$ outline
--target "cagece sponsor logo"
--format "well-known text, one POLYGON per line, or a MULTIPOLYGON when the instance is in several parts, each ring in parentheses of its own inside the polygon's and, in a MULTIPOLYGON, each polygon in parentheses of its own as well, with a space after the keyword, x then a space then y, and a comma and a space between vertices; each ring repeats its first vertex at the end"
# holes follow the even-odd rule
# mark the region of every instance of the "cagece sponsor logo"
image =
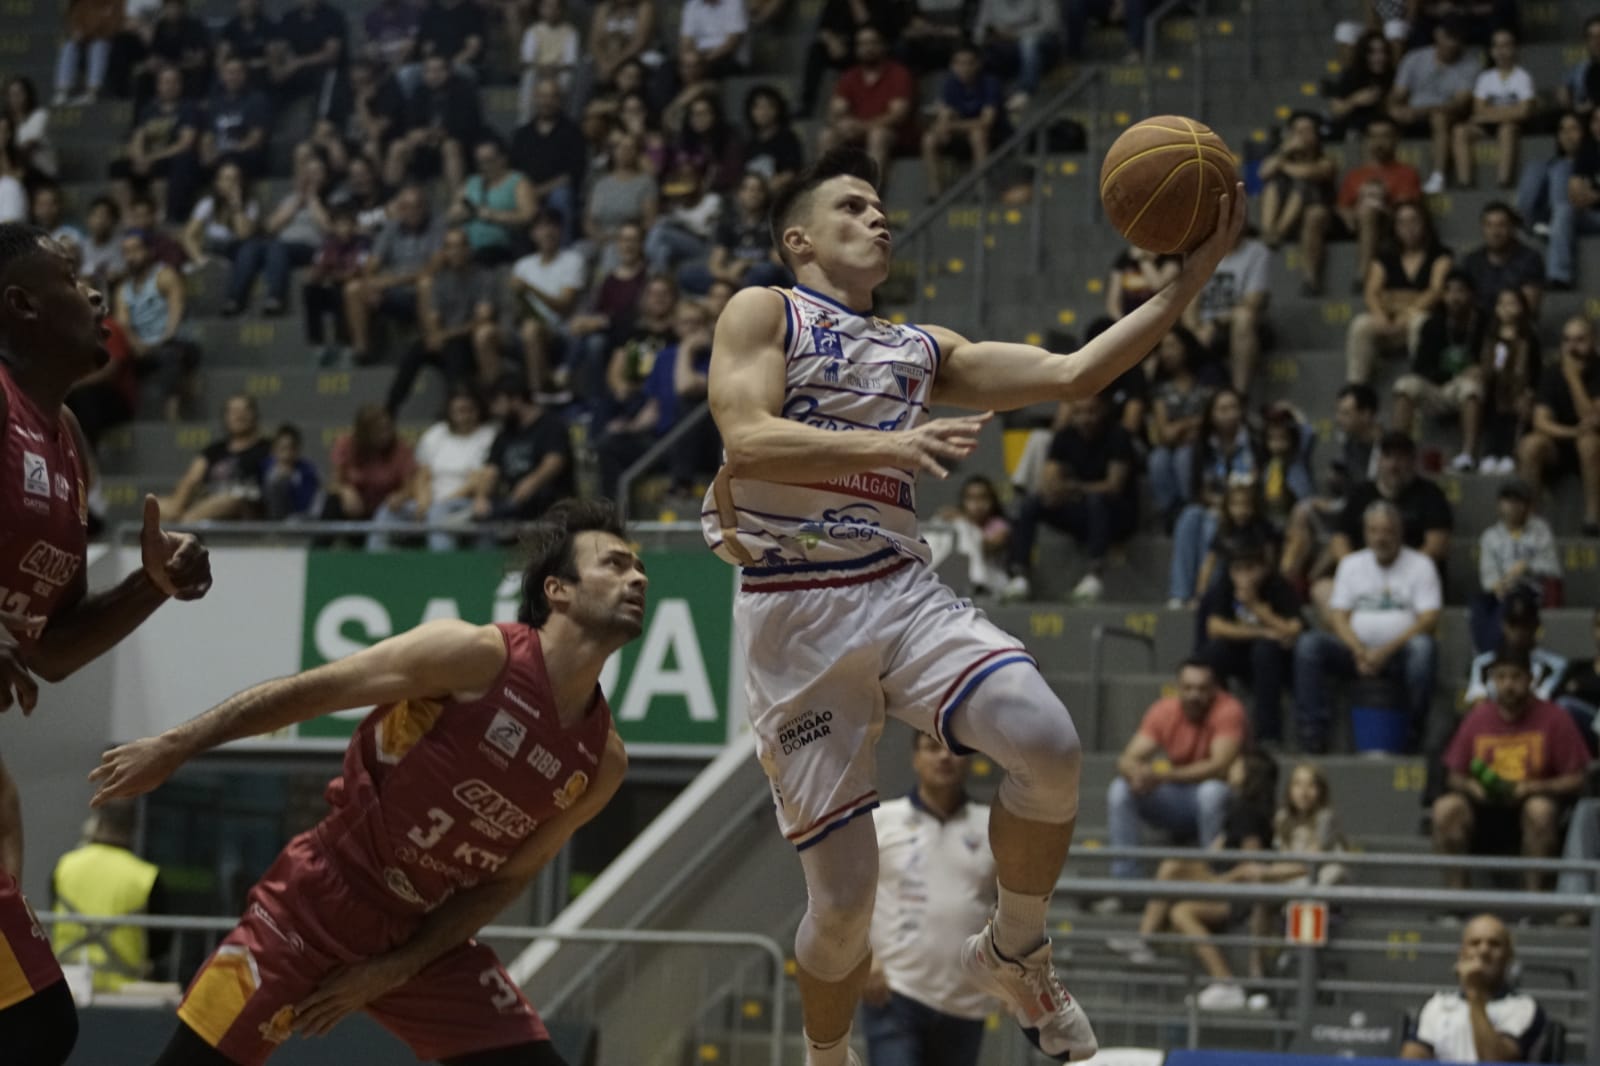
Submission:
POLYGON ((459 783, 453 791, 453 796, 475 815, 487 822, 498 831, 511 835, 514 839, 522 837, 533 830, 537 823, 487 783, 475 778, 459 783))
POLYGON ((833 712, 826 710, 820 711, 807 711, 785 723, 780 730, 778 738, 783 754, 788 755, 799 751, 814 741, 830 735, 833 712))

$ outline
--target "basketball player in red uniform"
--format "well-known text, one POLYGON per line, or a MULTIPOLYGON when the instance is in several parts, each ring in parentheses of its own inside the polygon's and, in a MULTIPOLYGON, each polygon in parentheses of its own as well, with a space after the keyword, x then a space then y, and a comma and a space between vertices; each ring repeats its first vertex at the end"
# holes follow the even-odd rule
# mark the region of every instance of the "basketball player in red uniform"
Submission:
MULTIPOLYGON (((29 715, 38 700, 37 678, 59 681, 112 647, 169 598, 195 599, 210 586, 209 558, 195 537, 161 532, 152 498, 146 500, 141 569, 113 588, 89 594, 86 575, 86 445, 76 420, 63 401, 78 380, 107 363, 104 297, 76 275, 74 261, 42 229, 17 223, 0 224, 0 558, 0 713, 17 704, 29 715)), ((22 827, 16 786, 0 761, 0 1048, 4 1062, 36 1066, 55 1066, 65 1060, 77 1038, 76 1014, 59 966, 21 894, 22 827)))
POLYGON ((181 1025, 157 1066, 257 1066, 295 1031, 320 1035, 353 1010, 364 1009, 424 1058, 456 1066, 556 1066, 561 1063, 538 1016, 488 948, 472 940, 609 800, 622 780, 627 758, 597 681, 606 659, 641 632, 647 579, 610 504, 596 501, 558 504, 534 530, 518 624, 476 625, 456 620, 433 621, 339 661, 246 690, 181 727, 110 751, 90 777, 101 784, 94 802, 148 792, 188 759, 221 743, 273 731, 332 711, 376 705, 350 741, 342 775, 328 786, 329 814, 320 824, 293 840, 250 893, 245 916, 192 982, 178 1011, 181 1025))

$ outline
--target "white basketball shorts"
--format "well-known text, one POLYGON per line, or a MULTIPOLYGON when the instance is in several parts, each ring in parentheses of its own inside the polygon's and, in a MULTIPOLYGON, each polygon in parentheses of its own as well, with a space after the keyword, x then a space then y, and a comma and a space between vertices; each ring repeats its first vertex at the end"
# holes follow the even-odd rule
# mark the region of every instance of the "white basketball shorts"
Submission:
POLYGON ((945 732, 950 715, 991 672, 1008 667, 1036 669, 1035 662, 1019 641, 941 583, 929 567, 910 561, 889 573, 859 584, 766 591, 743 586, 734 604, 735 628, 745 650, 747 703, 760 761, 771 783, 779 824, 788 839, 801 851, 877 805, 875 747, 887 714, 936 737, 959 754, 967 752, 945 732))

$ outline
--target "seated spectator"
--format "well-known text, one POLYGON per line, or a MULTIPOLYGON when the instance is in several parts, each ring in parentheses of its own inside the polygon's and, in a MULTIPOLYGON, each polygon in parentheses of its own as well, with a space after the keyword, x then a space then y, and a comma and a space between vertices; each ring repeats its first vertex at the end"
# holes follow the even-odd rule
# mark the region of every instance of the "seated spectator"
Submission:
POLYGON ((1309 754, 1326 753, 1331 719, 1329 683, 1336 679, 1390 677, 1403 684, 1405 708, 1413 736, 1420 734, 1432 701, 1438 653, 1434 637, 1442 604, 1439 573, 1429 556, 1403 545, 1401 512, 1387 500, 1377 500, 1361 511, 1367 547, 1344 556, 1339 562, 1327 613, 1331 632, 1307 631, 1296 642, 1293 676, 1301 750, 1309 754))
POLYGON ((1519 0, 1417 0, 1410 42, 1413 47, 1422 47, 1434 39, 1434 32, 1440 24, 1456 25, 1463 42, 1478 50, 1490 45, 1493 33, 1501 29, 1516 30, 1519 23, 1517 6, 1519 0))
POLYGON ((775 196, 803 165, 803 149, 799 138, 791 126, 787 103, 782 94, 769 85, 758 85, 750 90, 746 97, 744 110, 747 128, 744 140, 746 171, 758 174, 767 180, 769 188, 775 196))
POLYGON ((883 36, 873 27, 864 27, 856 33, 856 63, 841 74, 835 85, 825 125, 819 137, 819 153, 841 143, 864 146, 875 161, 886 182, 892 156, 914 150, 916 85, 908 69, 888 56, 883 36))
POLYGON ((392 185, 402 184, 407 178, 427 180, 442 174, 451 192, 460 189, 465 176, 466 152, 479 138, 483 125, 477 91, 474 85, 453 73, 445 59, 436 55, 424 60, 419 87, 406 101, 400 135, 390 142, 385 163, 385 179, 392 185))
POLYGON ((659 111, 663 127, 671 132, 682 128, 690 104, 701 97, 719 95, 722 91, 721 83, 711 74, 704 57, 690 42, 680 41, 677 52, 676 63, 657 70, 651 102, 659 111))
POLYGON ((1260 474, 1262 459, 1258 445, 1244 417, 1243 399, 1233 389, 1223 388, 1211 393, 1191 454, 1189 470, 1178 472, 1188 478, 1188 502, 1179 513, 1174 529, 1167 605, 1171 610, 1193 605, 1197 595, 1205 590, 1197 585, 1206 547, 1215 536, 1227 487, 1237 481, 1255 482, 1260 474))
POLYGON ((93 106, 104 89, 111 58, 112 41, 122 28, 124 5, 116 0, 100 0, 93 2, 78 1, 66 7, 67 24, 66 35, 59 50, 55 72, 53 105, 58 108, 69 105, 83 107, 93 106))
POLYGON ((555 367, 566 355, 565 319, 576 307, 586 287, 587 264, 582 254, 574 248, 561 249, 561 219, 552 211, 540 211, 531 228, 534 252, 517 260, 508 283, 513 307, 520 320, 518 329, 530 392, 546 403, 557 390, 555 367))
POLYGON ((975 12, 974 0, 916 0, 905 10, 908 19, 899 31, 895 55, 919 76, 946 68, 956 48, 966 40, 975 12))
POLYGON ((1481 590, 1471 603, 1471 630, 1474 647, 1482 653, 1496 648, 1502 631, 1500 623, 1501 607, 1513 593, 1532 595, 1535 603, 1558 589, 1563 574, 1550 524, 1534 513, 1532 487, 1518 479, 1502 483, 1497 502, 1498 521, 1480 535, 1478 558, 1481 590))
MULTIPOLYGON (((1214 669, 1203 659, 1191 658, 1178 667, 1176 695, 1159 698, 1146 711, 1138 729, 1117 759, 1117 773, 1107 790, 1108 826, 1112 847, 1138 847, 1141 824, 1170 835, 1177 843, 1211 843, 1224 832, 1230 792, 1227 783, 1229 768, 1251 740, 1244 706, 1219 685, 1214 669)), ((1139 861, 1125 858, 1111 861, 1111 876, 1129 880, 1139 875, 1139 861)), ((1102 901, 1095 908, 1103 913, 1120 911, 1120 898, 1110 897, 1117 905, 1102 901)))
POLYGON ((700 173, 707 188, 720 195, 731 193, 744 173, 744 152, 738 133, 724 118, 719 98, 707 94, 691 101, 686 109, 683 123, 671 142, 669 171, 690 167, 700 173))
POLYGON ((478 380, 480 364, 497 364, 496 327, 497 304, 493 272, 474 261, 464 231, 457 226, 446 231, 437 264, 419 278, 416 296, 421 335, 401 360, 389 389, 386 406, 391 415, 396 414, 409 398, 416 377, 424 365, 434 365, 443 373, 447 390, 458 391, 470 387, 478 380))
POLYGON ((137 0, 120 6, 118 24, 113 31, 107 73, 107 83, 110 94, 119 99, 129 99, 133 94, 135 78, 147 69, 144 64, 149 55, 149 44, 153 34, 155 21, 161 11, 161 0, 137 0))
POLYGON ((156 82, 162 67, 171 66, 177 70, 181 79, 181 97, 187 101, 196 102, 203 100, 210 86, 212 60, 210 35, 203 21, 188 11, 187 0, 161 0, 159 10, 152 25, 143 57, 134 68, 133 97, 136 114, 156 91, 156 82))
POLYGON ((23 222, 28 218, 30 205, 25 183, 27 176, 21 155, 11 142, 11 129, 9 120, 0 115, 0 222, 23 222))
MULTIPOLYGON (((606 113, 603 152, 596 152, 590 163, 599 166, 602 153, 607 164, 614 149, 614 135, 627 135, 638 139, 643 169, 658 178, 670 158, 670 148, 661 127, 660 117, 652 108, 644 92, 633 90, 621 95, 612 109, 606 113)), ((590 109, 603 108, 603 102, 591 101, 590 109)))
POLYGON ((321 504, 321 483, 316 468, 303 454, 303 437, 298 427, 287 423, 279 427, 272 440, 271 451, 262 473, 262 498, 264 517, 272 521, 284 521, 310 518, 316 514, 321 504))
POLYGON ((1379 116, 1369 123, 1363 140, 1366 163, 1347 171, 1341 183, 1337 203, 1339 218, 1347 232, 1356 236, 1358 243, 1356 286, 1362 287, 1375 259, 1396 207, 1401 204, 1419 202, 1422 197, 1421 179, 1416 169, 1396 159, 1399 131, 1393 119, 1379 116))
POLYGON ((380 181, 375 163, 364 156, 357 156, 349 159, 343 183, 328 197, 328 207, 335 210, 347 209, 355 216, 357 233, 369 241, 375 239, 389 220, 393 197, 391 191, 380 181))
POLYGON ((393 418, 380 404, 365 404, 356 411, 351 429, 334 440, 330 455, 330 479, 321 518, 332 521, 362 521, 370 518, 386 503, 392 510, 401 506, 413 481, 415 462, 411 447, 396 433, 393 418))
POLYGON ((231 262, 244 243, 254 237, 260 222, 258 201, 247 191, 242 171, 236 164, 227 163, 217 169, 210 192, 197 203, 184 230, 182 241, 189 262, 197 268, 205 266, 213 257, 231 262))
POLYGON ((1293 236, 1297 237, 1306 272, 1305 295, 1319 296, 1323 289, 1322 269, 1325 259, 1325 242, 1332 215, 1337 167, 1324 151, 1318 115, 1300 111, 1290 118, 1287 131, 1277 150, 1261 162, 1260 176, 1264 184, 1261 206, 1262 239, 1269 249, 1276 250, 1293 236))
POLYGON ((1473 91, 1481 68, 1480 59, 1464 50, 1462 28, 1454 21, 1446 21, 1433 28, 1431 46, 1417 48, 1406 54, 1399 65, 1390 97, 1389 113, 1402 128, 1429 131, 1432 141, 1432 171, 1422 191, 1432 196, 1444 191, 1455 126, 1469 119, 1473 91))
POLYGON ((1453 254, 1437 240, 1429 212, 1419 203, 1398 204, 1393 215, 1393 246, 1368 267, 1363 290, 1366 310, 1354 316, 1347 331, 1346 346, 1347 380, 1368 383, 1379 354, 1414 354, 1421 329, 1443 296, 1444 282, 1453 264, 1453 254))
MULTIPOLYGON (((1524 168, 1518 186, 1516 212, 1533 233, 1548 237, 1553 205, 1568 196, 1568 185, 1575 159, 1584 142, 1586 127, 1585 118, 1569 111, 1561 115, 1557 123, 1553 154, 1546 160, 1529 162, 1524 168)), ((1543 279, 1543 261, 1541 257, 1541 283, 1543 279)))
POLYGON ((358 275, 344 287, 344 307, 353 358, 358 365, 371 361, 371 325, 374 314, 407 325, 417 319, 417 285, 441 247, 441 232, 430 216, 428 198, 418 186, 408 185, 395 197, 393 217, 384 223, 358 275))
POLYGON ((425 0, 419 14, 414 62, 402 67, 399 72, 401 83, 411 93, 423 75, 423 66, 429 58, 438 57, 446 63, 450 72, 475 90, 482 80, 487 57, 489 34, 487 11, 475 0, 425 0))
POLYGON ((387 163, 391 144, 406 131, 407 98, 394 75, 387 73, 370 60, 358 60, 350 65, 347 92, 339 94, 329 116, 316 122, 313 138, 332 158, 341 155, 348 158, 361 155, 381 167, 387 163))
POLYGON ((463 227, 476 260, 487 266, 500 266, 515 259, 520 236, 538 213, 538 201, 533 184, 522 174, 510 169, 504 147, 495 135, 483 136, 475 148, 476 172, 461 185, 447 217, 449 223, 463 227))
POLYGON ((85 231, 79 246, 82 253, 80 272, 103 291, 110 291, 124 269, 121 255, 121 242, 118 229, 122 214, 115 200, 103 194, 91 201, 85 219, 85 231))
POLYGON ((703 500, 705 490, 722 464, 722 442, 714 420, 703 410, 707 404, 713 329, 718 316, 732 294, 725 283, 717 282, 704 300, 694 302, 690 312, 679 315, 675 324, 677 343, 663 358, 670 354, 672 365, 671 399, 662 407, 668 427, 672 428, 693 416, 697 420, 681 436, 667 457, 668 493, 694 505, 703 500))
POLYGON ((521 376, 506 377, 496 386, 497 400, 506 404, 505 417, 490 448, 485 469, 476 480, 472 509, 473 518, 483 521, 535 521, 558 500, 575 495, 569 427, 559 414, 538 404, 521 376))
MULTIPOLYGON (((1557 683, 1555 700, 1573 719, 1586 741, 1591 757, 1596 756, 1600 730, 1600 609, 1596 609, 1592 623, 1596 652, 1591 656, 1571 659, 1566 671, 1557 683)), ((1567 857, 1583 857, 1600 858, 1600 850, 1581 856, 1571 854, 1570 846, 1572 840, 1570 835, 1567 857)), ((1566 891, 1567 875, 1563 873, 1561 890, 1566 891)))
MULTIPOLYGON (((1118 938, 1114 946, 1138 965, 1157 961, 1146 940, 1169 927, 1176 933, 1194 938, 1189 947, 1211 981, 1193 997, 1193 1005, 1202 1010, 1264 1009, 1269 1003, 1261 993, 1250 997, 1237 981, 1225 953, 1208 939, 1238 922, 1237 906, 1225 900, 1152 900, 1146 905, 1137 938, 1118 938)), ((1226 813, 1219 834, 1205 844, 1208 848, 1265 852, 1273 846, 1273 809, 1278 777, 1277 763, 1267 753, 1250 751, 1234 759, 1227 771, 1226 813)), ((1287 880, 1303 876, 1303 865, 1254 861, 1233 863, 1170 859, 1159 864, 1156 880, 1208 883, 1230 883, 1287 880)), ((1265 975, 1266 951, 1254 947, 1249 954, 1249 980, 1260 981, 1265 975)), ((1249 908, 1250 932, 1257 937, 1267 933, 1265 906, 1249 908)))
POLYGON ((933 123, 922 135, 922 155, 928 182, 927 202, 932 203, 943 193, 941 159, 949 156, 981 167, 991 149, 1005 140, 1009 133, 999 79, 982 70, 979 52, 974 46, 963 44, 953 53, 950 69, 944 77, 933 123))
POLYGON ((1322 590, 1316 601, 1320 611, 1332 586, 1329 579, 1337 562, 1331 553, 1332 540, 1350 490, 1377 474, 1381 428, 1378 418, 1377 393, 1368 385, 1347 384, 1339 390, 1333 418, 1335 452, 1328 464, 1328 475, 1319 493, 1294 505, 1286 528, 1280 570, 1300 591, 1322 590))
POLYGON ((809 118, 813 114, 824 74, 827 70, 842 71, 855 62, 854 45, 857 31, 864 26, 874 27, 886 41, 895 39, 904 19, 901 11, 895 4, 880 0, 824 0, 814 36, 807 49, 798 111, 801 116, 809 118))
POLYGON ((221 27, 216 37, 215 66, 219 71, 231 61, 237 59, 244 64, 247 82, 252 89, 263 90, 270 84, 271 51, 280 36, 276 20, 264 13, 262 0, 236 0, 235 13, 221 27))
POLYGON ((1518 468, 1521 478, 1537 488, 1566 473, 1579 473, 1583 489, 1584 511, 1582 534, 1586 537, 1600 536, 1600 406, 1600 353, 1595 350, 1593 328, 1587 319, 1577 315, 1567 321, 1562 330, 1560 357, 1555 365, 1544 368, 1536 394, 1531 430, 1517 445, 1518 468))
POLYGON ((327 208, 328 174, 325 162, 313 152, 296 153, 294 189, 283 197, 255 234, 241 245, 235 257, 221 314, 235 317, 247 307, 255 280, 264 274, 266 297, 261 311, 268 316, 282 315, 286 309, 291 269, 308 265, 314 258, 330 226, 327 208))
POLYGON ((645 255, 653 273, 674 273, 681 263, 700 263, 709 257, 718 221, 722 214, 722 196, 706 188, 702 175, 691 167, 667 173, 662 182, 663 209, 646 236, 645 255))
MULTIPOLYGON (((1564 808, 1581 794, 1589 758, 1588 747, 1573 720, 1562 708, 1534 694, 1528 652, 1517 648, 1503 648, 1496 653, 1490 671, 1494 696, 1480 700, 1461 722, 1444 756, 1449 791, 1433 802, 1433 849, 1439 854, 1510 854, 1530 858, 1554 858, 1561 851, 1560 825, 1564 808)), ((1524 874, 1526 891, 1545 891, 1548 874, 1529 871, 1524 874)), ((1449 888, 1468 888, 1468 872, 1460 868, 1446 871, 1449 888)))
POLYGON ((1015 90, 1007 103, 1007 108, 1014 112, 1022 110, 1036 91, 1043 76, 1053 64, 1060 46, 1060 8, 1050 0, 980 0, 973 34, 975 42, 984 48, 985 66, 1003 78, 1015 78, 1015 90))
POLYGON ((1515 188, 1522 129, 1538 110, 1538 99, 1532 77, 1516 63, 1517 37, 1511 29, 1499 29, 1494 32, 1490 53, 1492 65, 1478 75, 1474 88, 1470 121, 1457 124, 1453 130, 1456 179, 1459 186, 1471 187, 1476 185, 1473 147, 1477 138, 1492 135, 1496 142, 1496 176, 1499 189, 1515 188))
POLYGON ((567 336, 575 346, 568 358, 571 381, 584 403, 593 404, 604 394, 610 355, 619 337, 629 329, 646 287, 648 276, 643 255, 643 233, 636 224, 623 224, 618 230, 612 245, 605 255, 615 260, 615 265, 593 287, 585 308, 572 316, 567 323, 567 336))
POLYGON ((1498 918, 1484 913, 1471 919, 1463 928, 1459 955, 1454 968, 1460 991, 1435 993, 1425 1004, 1407 1033, 1400 1054, 1400 1058, 1452 1062, 1530 1061, 1536 1043, 1546 1034, 1546 1013, 1533 998, 1512 988, 1513 944, 1508 928, 1498 918))
POLYGON ((602 246, 610 244, 622 226, 633 225, 648 229, 654 222, 658 209, 657 183, 655 177, 642 163, 640 138, 624 131, 613 136, 608 170, 595 181, 586 198, 585 236, 589 241, 602 246))
POLYGON ((580 34, 577 26, 567 15, 562 0, 538 0, 538 17, 520 36, 520 59, 522 71, 518 113, 520 123, 532 117, 534 90, 538 81, 553 78, 564 93, 570 92, 580 53, 580 34))
POLYGON ((126 331, 119 320, 113 317, 104 323, 108 335, 104 344, 110 357, 105 364, 77 381, 64 401, 76 417, 91 450, 96 451, 106 432, 132 420, 138 408, 139 386, 136 370, 126 331))
POLYGON ((49 137, 49 109, 42 105, 32 79, 25 77, 13 77, 6 85, 5 111, 11 121, 14 131, 14 144, 29 172, 41 179, 52 180, 57 179, 59 166, 56 151, 49 137))
POLYGON ((325 117, 325 102, 332 99, 331 86, 348 57, 348 26, 346 18, 336 6, 324 0, 300 0, 278 22, 279 42, 269 52, 269 77, 275 101, 279 108, 294 100, 308 96, 315 100, 315 117, 325 117))
POLYGON ((1266 315, 1269 298, 1272 254, 1265 244, 1244 230, 1232 250, 1219 263, 1209 281, 1184 312, 1184 324, 1194 334, 1211 361, 1226 361, 1233 388, 1241 397, 1247 396, 1261 352, 1266 346, 1269 329, 1266 315))
POLYGON ((682 9, 679 36, 680 41, 692 47, 700 54, 712 76, 720 78, 740 73, 748 62, 748 48, 746 40, 749 27, 744 0, 687 0, 682 9))
POLYGON ((1544 264, 1540 254, 1517 239, 1518 218, 1510 206, 1502 201, 1493 201, 1485 206, 1479 215, 1483 244, 1465 255, 1458 265, 1471 277, 1479 310, 1485 316, 1492 315, 1498 294, 1507 287, 1520 290, 1532 318, 1537 319, 1542 302, 1544 282, 1544 264))
POLYGON ((1354 44, 1350 60, 1344 63, 1339 77, 1327 93, 1330 112, 1339 131, 1365 134, 1369 126, 1376 120, 1389 119, 1388 104, 1396 73, 1394 55, 1383 31, 1372 29, 1362 34, 1354 44))
POLYGON ((421 11, 411 0, 378 0, 363 18, 364 44, 362 58, 376 64, 385 73, 392 73, 414 58, 417 48, 421 11))
POLYGON ((1249 684, 1253 697, 1252 727, 1256 741, 1278 743, 1282 737, 1282 697, 1289 684, 1293 649, 1305 627, 1300 615, 1300 604, 1291 586, 1271 568, 1267 546, 1257 538, 1243 538, 1231 545, 1222 577, 1210 585, 1199 606, 1199 627, 1202 640, 1199 656, 1211 664, 1221 684, 1235 678, 1249 684))
POLYGON ((1004 589, 1007 579, 1006 564, 1012 524, 1006 518, 994 484, 985 475, 970 475, 962 485, 960 508, 945 508, 939 516, 951 524, 954 540, 953 551, 965 560, 973 596, 995 596, 1004 589))
MULTIPOLYGON (((426 429, 415 448, 415 470, 408 494, 394 506, 385 501, 372 518, 379 526, 423 522, 433 526, 464 527, 470 522, 477 482, 487 461, 496 433, 494 426, 485 422, 484 406, 476 390, 465 386, 452 386, 444 419, 426 429)), ((429 551, 452 551, 458 547, 455 533, 438 527, 425 534, 429 551)), ((473 269, 460 230, 452 230, 446 246, 455 245, 453 258, 464 269, 473 269)), ((378 530, 368 535, 365 549, 371 553, 390 550, 390 534, 378 530)))
POLYGON ((189 338, 185 322, 187 303, 186 289, 178 272, 154 259, 141 231, 129 231, 122 239, 122 255, 125 266, 125 277, 116 291, 115 315, 122 326, 141 377, 154 377, 163 402, 164 417, 170 422, 177 422, 184 399, 189 395, 192 374, 199 361, 199 350, 189 338))
POLYGON ((1496 698, 1493 669, 1497 654, 1508 650, 1528 658, 1532 694, 1543 700, 1553 700, 1568 667, 1566 658, 1540 645, 1541 621, 1538 592, 1529 587, 1517 587, 1502 598, 1503 610, 1497 606, 1499 625, 1495 638, 1471 661, 1463 703, 1468 709, 1483 700, 1496 698))
POLYGON ((1223 579, 1232 551, 1242 544, 1261 544, 1266 552, 1268 568, 1275 569, 1278 546, 1281 541, 1281 531, 1264 513, 1259 479, 1245 476, 1231 478, 1222 493, 1222 501, 1216 512, 1216 522, 1210 537, 1202 545, 1202 557, 1195 583, 1194 606, 1198 607, 1204 594, 1223 579))
POLYGON ((1199 343, 1181 324, 1168 332, 1156 349, 1157 367, 1151 426, 1151 449, 1147 458, 1150 495, 1166 528, 1175 523, 1183 504, 1191 498, 1194 485, 1192 474, 1194 449, 1211 400, 1212 390, 1201 383, 1196 373, 1196 364, 1202 357, 1199 343))
POLYGON ((29 221, 34 225, 46 231, 52 239, 64 245, 70 245, 81 250, 85 237, 83 232, 63 219, 62 193, 60 187, 52 182, 35 185, 31 196, 29 221))
POLYGON ((1181 263, 1181 257, 1173 255, 1159 255, 1129 244, 1113 261, 1106 284, 1106 315, 1109 323, 1118 321, 1159 292, 1177 276, 1181 263))
POLYGON ((1561 108, 1575 112, 1586 119, 1600 97, 1600 58, 1600 13, 1587 18, 1583 25, 1585 55, 1567 71, 1557 91, 1557 102, 1561 108))
POLYGON ((1071 422, 1055 435, 1037 489, 1022 502, 1011 539, 1010 577, 1004 594, 1011 599, 1027 599, 1032 591, 1029 579, 1038 527, 1041 521, 1076 538, 1089 560, 1088 569, 1071 593, 1075 602, 1095 602, 1103 590, 1100 574, 1112 543, 1128 538, 1137 526, 1138 504, 1136 475, 1137 457, 1128 433, 1109 419, 1105 398, 1097 395, 1073 402, 1071 422))
POLYGON ((1479 371, 1486 393, 1485 416, 1486 446, 1479 472, 1505 475, 1513 472, 1515 465, 1512 455, 1521 436, 1530 427, 1535 403, 1535 392, 1542 370, 1542 352, 1535 324, 1520 289, 1508 288, 1500 291, 1492 321, 1482 340, 1479 371))
POLYGON ((187 264, 187 256, 180 242, 167 234, 161 228, 155 201, 147 195, 137 194, 132 199, 127 210, 126 223, 123 232, 137 231, 144 234, 146 245, 153 259, 176 270, 183 270, 187 264))
POLYGON ((267 163, 267 142, 272 116, 266 96, 249 85, 244 59, 234 58, 221 65, 218 89, 212 95, 199 139, 199 162, 208 171, 227 163, 235 163, 249 178, 259 178, 265 174, 267 163))
POLYGON ((1285 401, 1267 409, 1263 423, 1263 450, 1259 497, 1263 517, 1273 528, 1272 540, 1275 546, 1281 544, 1283 533, 1297 505, 1314 497, 1316 492, 1309 461, 1316 444, 1316 432, 1302 413, 1285 401))
POLYGON ((1418 408, 1430 416, 1459 416, 1463 443, 1450 466, 1459 473, 1472 470, 1476 463, 1483 409, 1484 377, 1478 361, 1489 326, 1476 304, 1473 278, 1463 269, 1453 269, 1446 275, 1441 301, 1420 327, 1409 370, 1393 384, 1393 408, 1392 427, 1406 433, 1413 428, 1418 408))
POLYGON ((714 281, 726 281, 737 289, 752 286, 772 286, 788 284, 791 276, 776 255, 768 215, 771 198, 764 180, 756 174, 746 174, 738 186, 731 210, 722 210, 709 259, 704 265, 692 263, 683 267, 679 274, 680 287, 695 295, 704 295, 714 281))
POLYGON ((1404 544, 1427 555, 1442 572, 1448 560, 1450 536, 1453 526, 1453 513, 1443 491, 1434 480, 1418 475, 1415 442, 1403 431, 1392 430, 1383 434, 1379 443, 1376 476, 1355 486, 1348 495, 1339 526, 1330 547, 1336 559, 1341 561, 1351 551, 1372 547, 1365 513, 1370 504, 1382 500, 1395 505, 1401 517, 1401 535, 1404 544))
POLYGON ((563 113, 560 87, 553 79, 544 79, 536 84, 534 117, 514 131, 509 155, 511 166, 531 181, 538 206, 558 212, 564 220, 564 242, 570 242, 578 231, 580 199, 588 164, 587 151, 582 133, 576 124, 563 113))
POLYGON ((162 68, 156 82, 156 97, 144 107, 121 154, 111 162, 108 172, 113 182, 113 193, 124 207, 130 204, 134 187, 148 191, 164 205, 167 220, 175 222, 186 217, 198 177, 197 146, 201 118, 197 106, 181 98, 182 81, 175 67, 162 68))
POLYGON ((1550 190, 1550 217, 1545 266, 1546 288, 1555 291, 1572 291, 1576 275, 1577 240, 1579 236, 1600 232, 1600 109, 1589 113, 1588 136, 1582 141, 1573 157, 1564 192, 1553 184, 1550 190))
POLYGON ((1084 46, 1088 18, 1093 17, 1109 24, 1122 21, 1130 51, 1123 56, 1122 63, 1131 65, 1145 62, 1147 13, 1155 7, 1147 0, 1066 0, 1064 7, 1064 18, 1067 29, 1067 54, 1075 58, 1081 55, 1084 46))
POLYGON ((193 460, 171 495, 159 498, 162 521, 189 523, 206 521, 245 520, 260 517, 263 473, 271 452, 271 443, 260 433, 258 408, 253 398, 237 393, 226 400, 222 414, 224 437, 207 445, 193 460))
POLYGON ((344 315, 344 294, 346 287, 360 276, 369 243, 357 231, 355 214, 347 207, 334 209, 330 214, 331 225, 311 265, 310 274, 301 288, 306 342, 317 349, 318 365, 348 365, 351 360, 349 331, 344 315), (328 316, 333 319, 337 350, 327 345, 325 323, 328 316))
POLYGON ((672 275, 657 275, 647 278, 635 311, 621 326, 614 324, 609 335, 612 344, 598 368, 584 366, 579 382, 591 405, 591 424, 604 427, 625 414, 637 412, 636 396, 641 388, 646 374, 657 362, 662 352, 676 341, 676 315, 679 293, 672 275))

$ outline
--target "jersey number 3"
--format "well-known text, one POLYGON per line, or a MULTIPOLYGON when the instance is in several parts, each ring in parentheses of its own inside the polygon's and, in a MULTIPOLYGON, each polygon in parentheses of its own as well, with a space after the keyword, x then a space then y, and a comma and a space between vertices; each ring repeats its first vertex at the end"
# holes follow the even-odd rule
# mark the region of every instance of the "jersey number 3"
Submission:
POLYGON ((420 826, 414 826, 407 834, 409 840, 422 850, 429 849, 436 845, 447 831, 453 826, 456 819, 444 811, 437 808, 430 808, 428 815, 431 824, 425 829, 420 826))

